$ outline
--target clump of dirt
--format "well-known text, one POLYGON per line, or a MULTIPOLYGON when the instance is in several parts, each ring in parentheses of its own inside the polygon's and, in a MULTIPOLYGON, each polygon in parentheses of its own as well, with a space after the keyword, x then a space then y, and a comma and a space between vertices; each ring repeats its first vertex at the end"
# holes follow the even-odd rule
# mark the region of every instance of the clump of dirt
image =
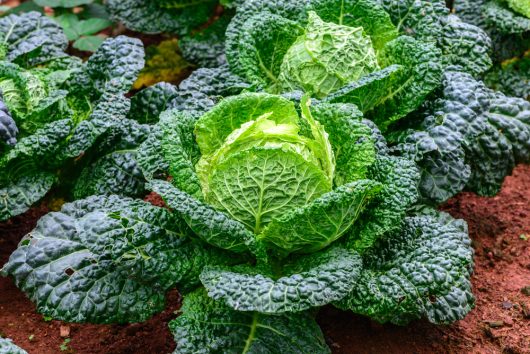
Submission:
MULTIPOLYGON (((507 178, 500 194, 492 198, 479 197, 471 193, 461 193, 441 208, 456 217, 465 219, 468 223, 475 250, 475 271, 472 278, 474 292, 477 298, 476 307, 466 318, 450 326, 436 326, 420 320, 405 327, 378 324, 364 317, 337 310, 330 306, 319 312, 318 319, 328 343, 334 353, 518 353, 530 353, 530 249, 530 166, 521 165, 516 168, 512 176, 507 178)), ((60 321, 47 321, 35 312, 35 307, 14 285, 11 279, 0 278, 0 335, 9 337, 29 352, 43 354, 62 352, 99 354, 138 353, 169 353, 176 347, 166 324, 175 317, 182 301, 175 290, 168 294, 166 310, 145 323, 121 325, 66 324, 60 321)), ((39 207, 0 226, 0 264, 4 263, 22 236, 32 229, 39 217, 46 212, 46 207, 39 207)), ((151 194, 145 199, 156 205, 165 206, 157 195, 151 194)))

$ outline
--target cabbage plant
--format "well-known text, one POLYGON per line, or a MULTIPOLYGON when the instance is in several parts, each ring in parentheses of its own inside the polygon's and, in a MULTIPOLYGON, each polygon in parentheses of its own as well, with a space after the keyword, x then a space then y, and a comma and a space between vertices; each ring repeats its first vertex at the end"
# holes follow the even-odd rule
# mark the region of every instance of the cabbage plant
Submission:
POLYGON ((144 50, 141 41, 123 36, 107 39, 86 62, 65 53, 68 42, 61 28, 52 20, 36 12, 0 18, 0 37, 2 41, 2 54, 0 62, 0 90, 3 95, 0 115, 0 221, 25 212, 53 189, 67 199, 81 198, 94 194, 116 194, 134 196, 143 195, 145 181, 134 159, 136 149, 146 138, 150 131, 149 125, 164 108, 176 90, 172 85, 162 83, 140 92, 130 99, 124 96, 129 90, 144 64, 144 50))
POLYGON ((419 171, 413 161, 391 155, 377 127, 352 104, 314 102, 306 95, 294 100, 266 93, 245 93, 226 98, 205 112, 171 109, 163 112, 151 135, 144 141, 137 154, 137 162, 148 180, 148 188, 162 197, 168 207, 157 207, 143 201, 115 196, 94 196, 65 205, 60 212, 48 213, 22 241, 2 270, 36 303, 39 313, 70 322, 118 323, 144 321, 165 307, 165 291, 176 286, 185 296, 181 315, 171 322, 178 353, 207 352, 287 352, 330 353, 314 317, 315 309, 327 304, 372 317, 376 321, 403 324, 422 317, 434 323, 450 323, 465 316, 474 305, 469 279, 474 261, 465 223, 442 213, 415 205, 418 197, 419 171))
POLYGON ((462 69, 475 75, 487 70, 492 65, 488 55, 490 40, 481 29, 460 21, 458 17, 450 15, 443 1, 429 1, 323 0, 273 1, 249 0, 238 7, 236 14, 228 26, 226 37, 226 56, 232 71, 260 89, 273 93, 280 93, 301 90, 326 101, 355 104, 369 118, 375 121, 382 130, 417 109, 440 84, 444 66, 459 64, 462 69))

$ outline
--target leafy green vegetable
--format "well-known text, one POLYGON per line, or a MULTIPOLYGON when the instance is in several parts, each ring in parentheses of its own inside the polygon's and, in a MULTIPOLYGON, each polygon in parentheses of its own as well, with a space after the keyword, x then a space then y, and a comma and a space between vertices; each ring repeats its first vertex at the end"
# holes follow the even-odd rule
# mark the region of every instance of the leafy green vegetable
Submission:
POLYGON ((196 352, 208 348, 212 351, 245 353, 267 351, 301 352, 308 353, 330 353, 321 331, 313 317, 309 313, 274 315, 265 315, 257 312, 249 313, 235 311, 209 298, 201 288, 185 298, 182 309, 183 314, 169 324, 178 345, 177 350, 181 352, 196 352))
POLYGON ((112 19, 121 22, 127 27, 133 30, 151 34, 156 33, 167 32, 179 34, 185 34, 205 23, 213 14, 218 1, 215 0, 209 0, 177 2, 172 2, 181 6, 165 6, 162 1, 134 0, 108 0, 106 5, 112 19))
POLYGON ((68 45, 68 40, 57 23, 45 16, 37 12, 31 12, 19 15, 13 14, 0 19, 0 38, 2 38, 2 59, 6 59, 10 61, 23 63, 28 62, 33 65, 42 63, 58 57, 67 56, 64 52, 68 45))
MULTIPOLYGON (((258 0, 244 3, 238 10, 227 29, 226 48, 227 59, 233 72, 245 78, 255 85, 267 91, 276 93, 300 90, 333 102, 354 103, 383 129, 393 122, 405 116, 420 106, 427 96, 439 85, 444 60, 451 61, 464 51, 464 44, 455 40, 446 44, 439 37, 439 48, 434 44, 431 36, 419 37, 415 39, 405 35, 399 36, 399 27, 394 26, 391 15, 383 5, 374 0, 351 0, 347 1, 323 0, 296 3, 275 1, 267 3, 258 0)), ((487 53, 489 41, 477 35, 485 44, 473 48, 487 64, 480 64, 480 70, 489 63, 487 53)), ((465 49, 472 50, 468 41, 465 49)))
POLYGON ((298 312, 317 306, 321 306, 342 298, 355 286, 361 266, 361 261, 358 253, 340 248, 331 248, 324 251, 310 255, 304 256, 283 265, 282 276, 273 278, 257 273, 257 269, 248 267, 220 268, 206 268, 200 276, 202 282, 208 291, 208 295, 214 299, 222 299, 231 308, 241 311, 257 311, 263 313, 275 313, 298 312))
POLYGON ((13 344, 11 340, 9 339, 0 338, 0 354, 27 354, 27 352, 23 350, 14 344, 13 344))
POLYGON ((38 227, 21 242, 21 246, 12 256, 1 272, 15 276, 18 285, 35 301, 40 312, 51 317, 72 322, 82 322, 87 321, 99 323, 143 321, 164 308, 164 292, 181 281, 186 281, 188 286, 198 282, 198 274, 205 264, 230 264, 234 259, 213 250, 206 249, 188 240, 186 227, 168 211, 137 200, 98 196, 65 205, 61 212, 49 214, 39 221, 38 227))
POLYGON ((473 264, 472 257, 473 253, 467 233, 467 225, 461 221, 446 223, 436 217, 428 216, 418 216, 406 219, 404 227, 396 234, 378 242, 373 249, 365 253, 363 257, 364 267, 355 287, 350 294, 336 304, 339 308, 352 310, 357 313, 368 315, 380 322, 391 322, 397 324, 404 324, 415 318, 425 317, 434 323, 451 323, 470 311, 474 304, 469 277, 473 264))
POLYGON ((489 89, 481 82, 462 72, 449 70, 444 76, 443 96, 435 102, 425 114, 425 118, 421 128, 426 134, 411 133, 407 131, 397 140, 401 143, 397 148, 405 155, 416 160, 422 170, 421 190, 423 197, 438 203, 443 202, 453 195, 464 185, 468 188, 482 195, 493 195, 497 193, 505 176, 509 175, 516 163, 528 161, 530 154, 530 103, 519 98, 509 97, 489 89))

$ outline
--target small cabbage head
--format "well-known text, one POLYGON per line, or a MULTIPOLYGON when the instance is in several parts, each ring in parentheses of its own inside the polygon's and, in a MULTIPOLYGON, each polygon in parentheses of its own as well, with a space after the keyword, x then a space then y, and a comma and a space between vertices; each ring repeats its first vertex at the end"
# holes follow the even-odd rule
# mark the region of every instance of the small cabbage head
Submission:
POLYGON ((281 64, 279 79, 283 91, 301 90, 312 93, 316 97, 322 98, 339 89, 349 82, 353 82, 365 75, 380 69, 377 61, 376 54, 370 37, 366 35, 362 27, 353 27, 325 22, 314 12, 310 11, 307 26, 303 35, 299 36, 286 53, 281 64))

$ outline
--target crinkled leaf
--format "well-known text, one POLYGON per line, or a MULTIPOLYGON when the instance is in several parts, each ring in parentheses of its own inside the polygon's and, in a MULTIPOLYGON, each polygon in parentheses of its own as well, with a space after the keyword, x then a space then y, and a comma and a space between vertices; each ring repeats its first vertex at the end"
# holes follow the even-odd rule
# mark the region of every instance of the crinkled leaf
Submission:
POLYGON ((182 52, 183 57, 188 61, 200 67, 212 68, 221 66, 226 64, 226 57, 224 52, 225 46, 225 32, 231 18, 231 13, 225 13, 211 25, 204 30, 195 34, 182 37, 179 42, 179 46, 182 52))
POLYGON ((68 45, 68 41, 61 28, 55 21, 37 12, 33 12, 23 13, 19 15, 13 14, 0 19, 0 37, 7 47, 6 59, 10 61, 17 61, 23 64, 33 65, 42 63, 51 59, 58 57, 67 56, 64 52, 68 45))
POLYGON ((485 32, 478 27, 463 22, 456 16, 450 14, 445 21, 443 36, 441 39, 441 45, 443 52, 443 62, 445 66, 452 65, 460 65, 465 71, 477 76, 485 72, 493 65, 489 55, 492 47, 491 40, 485 32))
POLYGON ((227 59, 234 71, 247 79, 251 83, 267 88, 272 92, 280 92, 281 88, 279 80, 283 58, 296 39, 303 34, 303 28, 295 22, 285 18, 267 13, 259 13, 247 20, 241 30, 240 36, 240 43, 237 52, 227 52, 227 59))
POLYGON ((366 208, 352 228, 352 231, 346 241, 348 247, 363 251, 371 247, 373 243, 387 233, 399 228, 404 217, 407 209, 415 203, 418 197, 418 186, 420 175, 415 163, 411 160, 392 156, 378 156, 377 160, 371 167, 367 177, 382 184, 383 189, 372 201, 366 208))
POLYGON ((198 237, 211 244, 218 247, 236 252, 244 252, 248 250, 247 244, 253 243, 254 235, 246 229, 244 225, 232 219, 227 215, 214 209, 210 206, 203 203, 186 193, 181 191, 173 186, 168 182, 157 180, 150 181, 147 188, 160 195, 171 209, 183 219, 198 237))
POLYGON ((354 27, 362 27, 365 32, 369 35, 376 50, 380 49, 389 41, 393 39, 397 36, 397 29, 393 24, 389 15, 377 0, 351 0, 347 1, 339 0, 312 0, 310 6, 311 10, 315 11, 324 21, 354 27))
POLYGON ((0 338, 0 354, 26 354, 28 353, 17 346, 9 339, 0 338))
POLYGON ((83 169, 74 186, 73 194, 75 199, 81 199, 93 195, 109 195, 113 194, 131 197, 140 197, 144 191, 145 180, 135 160, 136 150, 121 150, 103 156, 93 163, 83 169))
POLYGON ((208 297, 203 289, 199 289, 185 297, 182 309, 183 314, 170 323, 170 328, 174 335, 177 346, 176 352, 187 353, 205 351, 206 347, 209 352, 246 353, 311 353, 318 354, 331 352, 326 344, 321 331, 313 317, 308 313, 277 315, 270 315, 235 311, 223 304, 215 301, 208 297))
POLYGON ((341 186, 332 191, 327 193, 310 203, 295 209, 287 211, 282 215, 275 219, 258 235, 258 239, 272 244, 279 249, 282 254, 296 251, 302 253, 309 253, 317 251, 325 247, 344 235, 357 220, 370 200, 376 196, 381 189, 381 184, 368 180, 359 180, 341 186))
POLYGON ((163 160, 167 161, 169 174, 173 178, 172 183, 176 187, 192 196, 202 200, 203 196, 199 179, 195 170, 195 165, 199 154, 197 145, 193 139, 193 126, 195 122, 195 118, 186 113, 173 110, 169 110, 162 113, 161 120, 161 124, 163 133, 160 144, 163 160))
POLYGON ((403 325, 414 319, 426 317, 430 322, 441 324, 451 323, 464 317, 474 306, 474 299, 471 289, 470 276, 473 264, 473 251, 464 221, 447 223, 434 216, 418 216, 405 219, 402 229, 395 232, 390 236, 376 243, 373 248, 365 253, 363 257, 364 268, 358 281, 352 292, 342 300, 336 303, 339 308, 346 309, 368 316, 380 322, 389 322, 403 325))
POLYGON ((435 126, 425 132, 420 131, 416 132, 404 132, 400 138, 399 143, 394 149, 408 158, 417 162, 421 175, 419 190, 422 197, 427 199, 431 202, 438 203, 442 203, 463 190, 469 179, 471 173, 470 168, 465 162, 465 152, 461 145, 462 135, 444 126, 435 126))
POLYGON ((15 122, 11 116, 8 109, 3 100, 2 94, 0 92, 0 142, 4 143, 11 146, 15 145, 17 140, 16 139, 19 130, 15 122))
POLYGON ((485 83, 492 89, 500 91, 508 95, 519 97, 530 101, 530 55, 525 57, 511 62, 506 65, 496 67, 487 74, 484 79, 485 83))
POLYGON ((312 107, 312 113, 316 120, 320 122, 328 134, 336 162, 336 167, 334 181, 334 185, 341 185, 359 179, 365 178, 369 167, 374 163, 376 154, 376 148, 374 142, 372 129, 362 121, 362 114, 355 105, 349 104, 340 104, 318 103, 312 107))
POLYGON ((486 23, 492 26, 496 29, 505 34, 519 34, 530 30, 530 18, 525 17, 516 13, 498 0, 493 0, 486 3, 483 10, 483 16, 485 17, 486 23))
MULTIPOLYGON (((47 316, 71 322, 117 323, 142 321, 164 308, 164 291, 184 279, 192 282, 198 279, 190 279, 189 275, 198 273, 193 267, 206 263, 189 257, 190 251, 198 246, 185 239, 186 228, 166 209, 155 207, 145 202, 113 196, 104 197, 98 196, 64 205, 61 212, 51 213, 42 218, 35 229, 25 237, 2 270, 3 274, 12 276, 17 284, 37 305, 37 310, 47 316)), ((207 257, 218 260, 207 251, 201 254, 195 250, 191 254, 197 257, 207 257)), ((230 258, 224 257, 229 260, 218 264, 230 264, 230 258)))
POLYGON ((137 39, 124 36, 119 36, 105 40, 95 53, 90 57, 86 64, 86 71, 89 76, 94 87, 100 94, 106 91, 114 93, 124 93, 128 92, 135 81, 140 71, 145 66, 143 43, 137 39))
POLYGON ((293 103, 283 97, 262 93, 245 93, 240 95, 226 98, 200 118, 196 124, 195 133, 202 155, 209 155, 222 146, 227 136, 235 130, 241 127, 242 124, 268 113, 272 114, 266 118, 277 123, 296 123, 299 119, 293 103))
POLYGON ((280 149, 252 148, 231 155, 222 162, 216 165, 208 181, 208 189, 205 197, 207 201, 218 209, 224 210, 237 220, 243 223, 249 230, 258 233, 268 224, 277 218, 283 215, 292 208, 301 207, 331 190, 331 186, 322 170, 295 152, 280 149))
POLYGON ((158 120, 161 113, 166 110, 169 104, 177 95, 177 88, 169 83, 161 82, 151 86, 147 87, 132 97, 131 102, 131 108, 127 118, 133 119, 141 123, 156 123, 158 120))
POLYGON ((218 68, 201 68, 195 71, 185 80, 180 83, 176 98, 171 103, 170 107, 176 109, 192 113, 198 117, 212 108, 219 99, 226 96, 236 95, 249 88, 249 84, 239 77, 230 72, 229 68, 225 65, 218 68))
POLYGON ((230 268, 206 268, 200 276, 202 282, 213 299, 222 301, 232 308, 239 311, 257 311, 261 313, 273 313, 298 312, 339 300, 352 290, 355 285, 362 267, 361 258, 356 252, 335 247, 313 254, 299 257, 295 260, 282 266, 282 275, 276 278, 271 278, 267 273, 263 274, 257 269, 246 266, 230 268))
POLYGON ((52 187, 58 178, 52 173, 44 171, 40 171, 38 167, 30 164, 21 165, 16 171, 2 171, 3 176, 0 179, 0 221, 6 220, 14 216, 19 215, 25 212, 35 203, 44 197, 52 187))
MULTIPOLYGON (((453 182, 459 181, 448 188, 442 185, 442 191, 425 187, 422 191, 424 198, 441 202, 459 191, 458 187, 466 182, 466 187, 482 195, 493 195, 497 193, 505 176, 511 173, 515 163, 528 161, 528 156, 530 149, 530 103, 520 98, 508 97, 489 89, 481 82, 474 79, 471 75, 456 70, 448 70, 444 75, 443 86, 443 97, 432 104, 422 125, 422 129, 439 143, 445 152, 430 163, 431 154, 424 155, 418 163, 424 171, 421 185, 428 186, 432 183, 428 180, 434 176, 444 174, 453 182), (470 168, 470 176, 466 171, 470 168), (461 151, 466 155, 462 156, 461 151)), ((410 147, 405 144, 403 147, 406 155, 410 147)))
POLYGON ((212 0, 206 1, 196 6, 190 6, 183 8, 176 8, 174 9, 161 7, 160 4, 154 1, 136 0, 108 0, 106 5, 111 17, 115 21, 120 21, 128 28, 140 32, 151 34, 166 32, 180 34, 184 34, 206 22, 213 14, 217 1, 212 0))
POLYGON ((279 81, 282 91, 289 91, 302 90, 312 94, 318 98, 322 98, 335 91, 347 83, 355 81, 379 68, 378 63, 371 39, 365 32, 363 27, 353 27, 325 22, 314 12, 310 10, 307 25, 303 34, 294 41, 285 54, 280 69, 279 81))

